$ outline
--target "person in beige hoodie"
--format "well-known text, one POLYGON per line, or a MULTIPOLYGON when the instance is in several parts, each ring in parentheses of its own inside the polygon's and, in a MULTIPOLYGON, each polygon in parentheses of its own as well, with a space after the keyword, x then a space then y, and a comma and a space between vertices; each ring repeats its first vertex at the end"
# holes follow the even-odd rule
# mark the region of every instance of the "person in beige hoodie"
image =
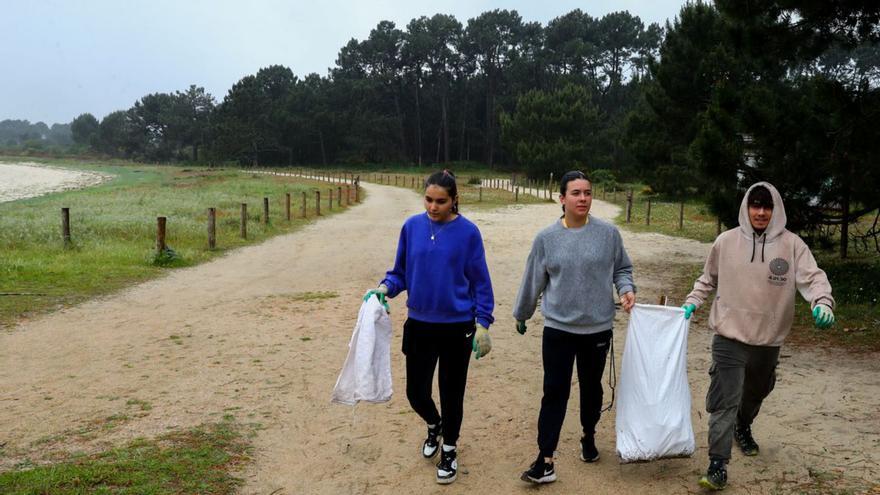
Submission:
POLYGON ((758 182, 748 189, 740 207, 738 227, 721 233, 716 239, 706 261, 703 273, 696 281, 683 306, 686 319, 709 298, 712 291, 716 292, 709 316, 709 327, 713 331, 711 377, 705 408, 709 414, 709 450, 710 464, 706 474, 698 481, 701 486, 714 490, 723 489, 727 483, 726 464, 730 461, 733 439, 746 455, 757 455, 760 449, 752 437, 751 426, 763 401, 774 388, 779 349, 791 329, 794 313, 795 293, 799 292, 810 304, 816 327, 828 328, 834 323, 832 290, 825 272, 819 268, 809 248, 800 237, 786 229, 786 213, 780 193, 768 182, 758 182))

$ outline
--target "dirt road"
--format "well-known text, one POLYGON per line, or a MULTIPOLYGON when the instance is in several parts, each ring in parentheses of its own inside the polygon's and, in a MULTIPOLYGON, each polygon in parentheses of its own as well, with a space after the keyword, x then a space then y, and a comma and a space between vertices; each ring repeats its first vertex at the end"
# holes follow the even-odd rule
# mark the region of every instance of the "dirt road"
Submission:
MULTIPOLYGON (((329 403, 329 396, 344 357, 363 291, 374 285, 391 265, 402 219, 421 210, 419 196, 405 189, 367 184, 368 201, 330 219, 196 267, 172 272, 164 278, 24 324, 0 336, 0 445, 0 469, 8 469, 28 458, 39 461, 57 449, 92 450, 140 435, 150 436, 234 414, 240 421, 263 425, 255 440, 255 460, 245 473, 244 494, 353 493, 532 493, 518 478, 536 453, 536 420, 541 395, 540 318, 533 319, 525 337, 514 332, 511 309, 533 234, 558 217, 556 205, 513 206, 485 212, 463 211, 483 232, 497 302, 492 354, 471 364, 460 450, 461 476, 452 487, 435 485, 433 465, 419 456, 424 427, 406 403, 400 339, 406 297, 392 301, 394 398, 388 404, 348 407, 329 403)), ((871 487, 880 479, 880 364, 876 358, 783 347, 777 389, 767 401, 754 430, 762 455, 747 460, 734 452, 729 493, 766 493, 775 489, 792 490, 812 476, 831 474, 871 487)), ((709 366, 707 312, 700 312, 690 334, 688 361, 698 450, 695 457, 621 466, 614 455, 613 411, 602 417, 597 437, 602 460, 593 466, 578 461, 577 386, 573 391, 558 453, 559 482, 541 489, 546 493, 696 493, 696 478, 706 465, 706 416, 703 409, 709 366)), ((709 245, 653 234, 624 234, 624 242, 635 263, 640 302, 653 302, 682 273, 701 263, 709 245)), ((626 315, 617 317, 615 342, 618 361, 624 346, 626 315)), ((615 207, 595 200, 593 214, 613 219, 615 207)), ((678 305, 684 294, 669 294, 678 305)))

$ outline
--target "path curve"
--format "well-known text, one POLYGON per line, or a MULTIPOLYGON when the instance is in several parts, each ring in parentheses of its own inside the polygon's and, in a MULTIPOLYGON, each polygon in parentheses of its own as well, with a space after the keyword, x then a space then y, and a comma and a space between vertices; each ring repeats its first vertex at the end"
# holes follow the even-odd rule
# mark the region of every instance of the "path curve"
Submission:
MULTIPOLYGON (((406 403, 400 338, 405 309, 405 295, 392 301, 394 398, 387 404, 350 407, 329 404, 329 395, 343 361, 363 291, 377 282, 391 265, 402 219, 421 210, 419 195, 406 189, 363 183, 369 199, 332 218, 192 268, 174 271, 166 277, 32 321, 0 336, 0 443, 7 442, 0 464, 6 470, 34 449, 68 448, 93 449, 139 435, 149 436, 234 414, 241 421, 262 423, 242 494, 349 493, 472 493, 475 489, 495 493, 533 493, 517 477, 535 455, 535 424, 541 395, 540 316, 533 319, 525 337, 513 332, 512 305, 532 237, 558 215, 558 204, 514 205, 487 211, 463 211, 483 232, 497 301, 492 354, 471 365, 460 451, 462 475, 450 488, 434 484, 432 463, 419 458, 422 424, 406 403), (51 440, 57 434, 124 412, 132 418, 96 440, 51 440), (153 409, 141 412, 132 401, 146 401, 153 409)), ((731 493, 764 493, 776 488, 791 489, 814 472, 837 472, 868 482, 880 479, 880 389, 877 359, 849 357, 842 353, 783 348, 779 382, 754 428, 763 453, 747 460, 734 453, 731 493)), ((620 466, 614 457, 613 410, 600 421, 597 442, 604 459, 593 466, 578 461, 577 387, 573 391, 559 449, 559 481, 541 492, 566 493, 588 489, 592 493, 695 493, 695 479, 706 463, 706 418, 702 408, 707 384, 709 337, 704 315, 698 313, 689 341, 689 368, 698 451, 693 458, 620 466)), ((653 302, 681 272, 701 263, 709 245, 661 235, 622 233, 635 266, 640 301, 653 302)), ((618 362, 625 338, 626 316, 621 312, 615 321, 618 362)), ((594 215, 614 219, 617 207, 594 199, 594 215)), ((684 294, 669 294, 677 304, 684 294)))

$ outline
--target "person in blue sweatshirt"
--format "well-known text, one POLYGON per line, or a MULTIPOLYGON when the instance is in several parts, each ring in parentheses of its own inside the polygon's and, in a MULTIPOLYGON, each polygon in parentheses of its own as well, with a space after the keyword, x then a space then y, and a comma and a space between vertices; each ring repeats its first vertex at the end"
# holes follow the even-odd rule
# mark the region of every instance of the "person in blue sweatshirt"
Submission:
POLYGON ((437 482, 443 484, 453 483, 457 474, 457 458, 456 447, 463 416, 463 403, 471 351, 479 359, 492 350, 488 329, 493 322, 494 297, 481 235, 476 225, 459 213, 457 185, 453 173, 445 170, 430 175, 425 182, 424 197, 425 213, 412 216, 405 221, 401 231, 394 265, 377 288, 368 290, 364 299, 376 295, 383 303, 386 296, 391 298, 407 290, 408 317, 404 325, 402 350, 406 358, 406 385, 407 397, 413 409, 427 423, 427 436, 422 445, 422 456, 432 459, 440 450, 441 454, 437 469, 437 482), (438 362, 440 406, 438 410, 432 397, 432 382, 438 362))
POLYGON ((632 265, 626 252, 619 232, 614 225, 589 215, 592 199, 591 183, 582 171, 569 171, 560 178, 560 200, 564 215, 536 236, 529 254, 513 313, 519 334, 526 333, 526 321, 534 314, 539 297, 545 324, 542 339, 543 393, 538 421, 538 457, 529 469, 522 474, 521 479, 531 483, 548 483, 557 480, 553 458, 558 443, 570 393, 573 367, 576 360, 580 394, 580 418, 583 434, 581 441, 581 460, 590 463, 600 459, 594 441, 595 427, 600 417, 603 392, 601 380, 611 339, 615 308, 613 290, 619 295, 622 308, 628 313, 635 303, 635 287, 632 276, 632 265))

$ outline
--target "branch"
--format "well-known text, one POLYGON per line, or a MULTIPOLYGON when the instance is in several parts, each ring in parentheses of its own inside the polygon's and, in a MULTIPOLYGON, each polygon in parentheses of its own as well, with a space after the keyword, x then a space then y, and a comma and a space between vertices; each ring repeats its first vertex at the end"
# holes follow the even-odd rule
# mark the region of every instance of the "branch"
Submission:
POLYGON ((862 216, 875 210, 878 209, 878 206, 872 205, 855 211, 844 217, 843 215, 837 216, 828 215, 824 214, 820 214, 820 223, 827 225, 840 225, 844 223, 850 223, 856 220, 862 216))

